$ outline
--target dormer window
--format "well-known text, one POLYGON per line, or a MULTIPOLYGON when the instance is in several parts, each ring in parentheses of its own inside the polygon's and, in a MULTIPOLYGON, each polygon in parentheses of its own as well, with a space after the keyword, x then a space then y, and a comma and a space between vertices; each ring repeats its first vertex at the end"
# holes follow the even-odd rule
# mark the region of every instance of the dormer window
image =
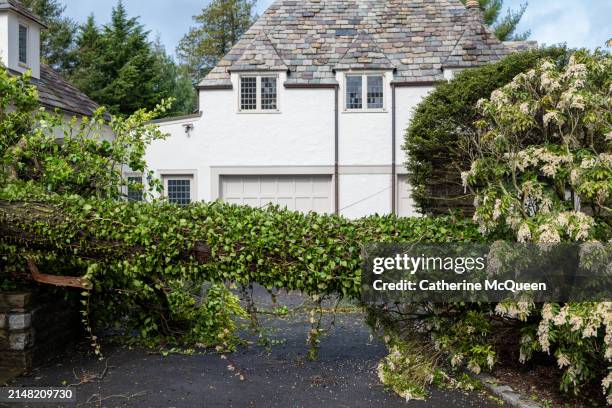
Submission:
POLYGON ((345 84, 346 91, 345 106, 345 111, 380 111, 384 109, 384 77, 380 74, 365 74, 361 75, 347 74, 345 84))
POLYGON ((273 112, 278 111, 277 76, 261 75, 244 75, 240 77, 240 84, 239 107, 241 112, 273 112))
POLYGON ((19 33, 18 40, 19 42, 18 47, 18 51, 19 63, 26 65, 28 64, 28 27, 22 24, 19 24, 19 33))

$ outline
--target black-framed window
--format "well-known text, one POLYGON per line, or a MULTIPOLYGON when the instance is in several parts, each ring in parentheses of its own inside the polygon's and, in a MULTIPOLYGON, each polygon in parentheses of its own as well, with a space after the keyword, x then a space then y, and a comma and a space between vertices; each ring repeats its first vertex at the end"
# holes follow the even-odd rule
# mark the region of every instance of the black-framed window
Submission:
POLYGON ((28 64, 28 27, 21 24, 19 26, 18 46, 19 62, 24 64, 28 64))
POLYGON ((273 110, 277 109, 277 77, 261 77, 261 110, 273 110))
POLYGON ((168 202, 180 205, 189 205, 192 201, 192 181, 190 178, 180 177, 168 177, 165 184, 166 190, 166 195, 168 202))
POLYGON ((383 77, 379 75, 374 76, 367 76, 367 101, 368 109, 383 109, 384 105, 383 96, 383 77))
POLYGON ((257 77, 242 77, 240 82, 241 86, 240 91, 241 89, 240 102, 241 110, 257 110, 257 77))
POLYGON ((346 109, 362 109, 363 105, 363 95, 362 76, 353 76, 351 75, 346 77, 346 109))
POLYGON ((240 99, 239 101, 240 111, 251 111, 255 112, 262 111, 274 111, 278 110, 278 79, 276 76, 264 75, 260 76, 250 75, 240 76, 240 99))
POLYGON ((384 76, 381 74, 347 74, 345 83, 346 91, 345 110, 365 111, 368 110, 384 110, 384 76))

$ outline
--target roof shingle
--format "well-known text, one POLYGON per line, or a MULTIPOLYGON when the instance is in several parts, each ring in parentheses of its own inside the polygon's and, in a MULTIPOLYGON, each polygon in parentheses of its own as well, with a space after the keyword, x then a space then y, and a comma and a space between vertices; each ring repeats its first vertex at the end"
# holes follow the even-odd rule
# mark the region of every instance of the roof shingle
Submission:
POLYGON ((469 10, 458 0, 276 0, 201 83, 202 87, 231 85, 229 71, 235 71, 252 66, 280 68, 286 66, 288 70, 287 84, 336 84, 334 69, 394 69, 396 81, 407 82, 443 81, 443 67, 473 67, 496 60, 516 50, 533 47, 533 43, 501 43, 483 23, 479 10, 469 10), (248 64, 251 55, 255 55, 254 60, 260 64, 248 64))
POLYGON ((47 28, 46 24, 36 15, 33 13, 17 0, 0 0, 0 10, 12 10, 35 22, 44 28, 47 28))
POLYGON ((92 100, 80 90, 69 83, 56 72, 49 67, 41 64, 41 79, 32 78, 30 82, 37 87, 41 105, 53 109, 59 109, 68 113, 76 114, 86 116, 92 116, 95 111, 99 108, 98 104, 92 100))

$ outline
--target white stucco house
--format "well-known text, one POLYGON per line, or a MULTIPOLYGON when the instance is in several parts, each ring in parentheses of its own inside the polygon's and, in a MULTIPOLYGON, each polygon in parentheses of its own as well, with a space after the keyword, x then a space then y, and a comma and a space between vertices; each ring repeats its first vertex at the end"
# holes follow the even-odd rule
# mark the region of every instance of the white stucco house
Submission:
POLYGON ((166 119, 158 122, 162 130, 170 135, 167 140, 155 142, 147 152, 147 163, 164 182, 166 196, 172 202, 223 200, 230 203, 264 206, 270 203, 284 205, 293 210, 335 213, 353 218, 375 213, 408 216, 417 214, 411 198, 404 165, 406 159, 401 147, 412 110, 437 82, 451 79, 456 71, 495 61, 518 49, 533 47, 531 43, 501 43, 485 25, 477 2, 471 0, 466 7, 458 0, 277 0, 260 18, 199 85, 199 113, 190 116, 166 119))

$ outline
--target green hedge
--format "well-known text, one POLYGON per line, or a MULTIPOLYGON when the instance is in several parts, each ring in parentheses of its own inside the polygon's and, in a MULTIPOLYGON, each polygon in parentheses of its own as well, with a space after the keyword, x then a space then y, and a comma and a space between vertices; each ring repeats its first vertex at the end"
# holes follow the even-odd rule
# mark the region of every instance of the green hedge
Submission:
POLYGON ((510 82, 515 76, 536 66, 537 62, 546 56, 563 64, 569 58, 569 52, 564 48, 553 47, 511 55, 499 62, 459 73, 454 80, 441 84, 418 105, 410 125, 406 131, 403 148, 407 154, 407 166, 410 182, 414 189, 413 197, 423 214, 445 214, 450 209, 459 208, 472 212, 472 198, 464 194, 460 174, 462 170, 469 169, 471 161, 463 147, 465 140, 476 133, 474 123, 479 117, 477 103, 481 98, 488 98, 493 91, 510 82))

